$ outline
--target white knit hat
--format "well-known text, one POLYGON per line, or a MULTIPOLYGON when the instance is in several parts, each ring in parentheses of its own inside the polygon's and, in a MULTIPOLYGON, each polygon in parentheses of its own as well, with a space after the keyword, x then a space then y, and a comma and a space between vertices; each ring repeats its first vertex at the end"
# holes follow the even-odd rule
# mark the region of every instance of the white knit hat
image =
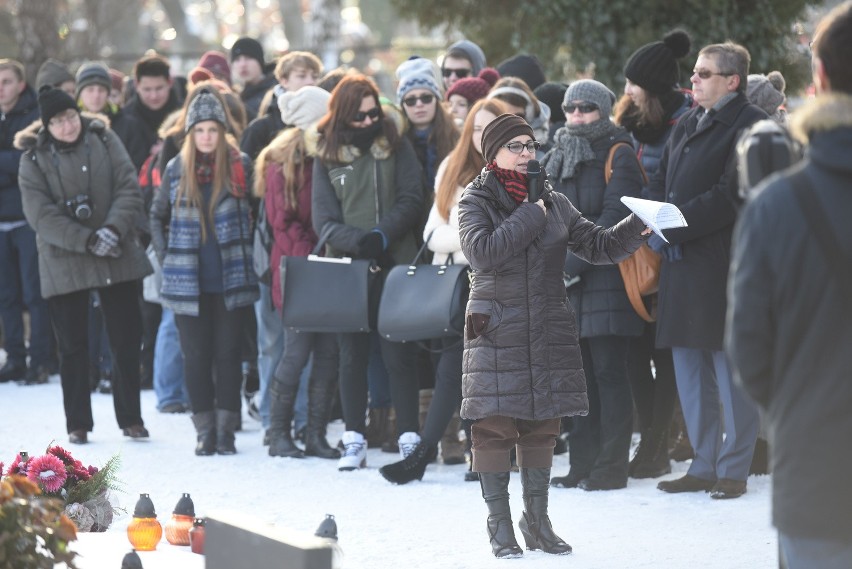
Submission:
POLYGON ((304 130, 324 116, 328 110, 328 103, 331 97, 330 93, 321 88, 314 86, 305 86, 295 91, 286 91, 278 96, 277 102, 283 123, 304 130))

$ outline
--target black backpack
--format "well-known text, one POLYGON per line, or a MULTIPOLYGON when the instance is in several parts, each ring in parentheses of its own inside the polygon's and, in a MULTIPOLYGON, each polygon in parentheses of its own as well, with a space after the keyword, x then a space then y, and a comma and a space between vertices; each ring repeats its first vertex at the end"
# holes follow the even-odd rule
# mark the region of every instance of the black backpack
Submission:
POLYGON ((801 147, 792 138, 786 129, 771 119, 765 119, 755 123, 743 132, 739 139, 736 147, 738 164, 739 182, 739 197, 745 201, 750 199, 753 190, 760 182, 771 174, 785 169, 799 161, 802 155, 801 147))

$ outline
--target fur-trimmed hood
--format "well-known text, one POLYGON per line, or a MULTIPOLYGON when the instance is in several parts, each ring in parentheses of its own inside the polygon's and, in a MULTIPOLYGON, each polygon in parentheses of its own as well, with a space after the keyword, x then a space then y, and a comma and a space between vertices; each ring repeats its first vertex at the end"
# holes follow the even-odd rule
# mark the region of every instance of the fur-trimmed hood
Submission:
MULTIPOLYGON (((388 104, 381 104, 384 118, 392 121, 401 137, 407 128, 407 121, 402 112, 395 106, 388 104)), ((393 151, 386 137, 378 136, 371 146, 370 151, 376 160, 384 160, 390 157, 393 151)), ((315 123, 305 131, 305 140, 308 153, 312 156, 320 156, 320 136, 315 123)), ((353 145, 345 145, 340 148, 336 162, 347 164, 352 162, 361 156, 361 151, 353 145)))
MULTIPOLYGON (((14 147, 20 150, 27 151, 36 148, 46 146, 48 141, 48 133, 40 118, 27 127, 16 133, 14 140, 14 147)), ((81 114, 82 130, 91 130, 97 132, 102 132, 110 127, 110 121, 107 115, 100 113, 94 113, 83 111, 81 114)))
POLYGON ((818 96, 801 109, 791 116, 790 125, 791 131, 794 137, 803 144, 809 143, 812 134, 832 130, 842 127, 852 127, 852 95, 837 93, 832 93, 818 96))

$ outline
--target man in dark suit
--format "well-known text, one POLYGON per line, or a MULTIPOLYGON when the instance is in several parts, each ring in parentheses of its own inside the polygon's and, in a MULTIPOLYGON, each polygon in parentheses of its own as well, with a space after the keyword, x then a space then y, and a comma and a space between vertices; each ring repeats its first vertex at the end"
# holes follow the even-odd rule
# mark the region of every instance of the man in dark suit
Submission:
POLYGON ((852 205, 852 104, 852 2, 844 2, 819 23, 813 44, 813 76, 818 96, 792 117, 793 134, 809 147, 804 161, 755 188, 736 230, 730 281, 731 298, 726 345, 738 381, 767 413, 769 435, 772 442, 773 500, 773 524, 778 528, 782 568, 852 568, 852 493, 849 489, 852 455, 844 451, 843 442, 852 439, 852 349, 852 269, 852 226, 848 220, 852 205), (806 213, 810 203, 816 206, 814 224, 806 213), (823 246, 820 230, 825 228, 830 245, 823 246))
POLYGON ((686 475, 678 479, 659 482, 658 489, 670 493, 708 491, 713 498, 736 498, 744 493, 759 426, 758 410, 754 404, 733 382, 723 347, 727 281, 732 230, 739 205, 735 145, 740 131, 768 115, 748 102, 745 92, 750 59, 748 51, 739 44, 712 44, 700 50, 691 79, 696 107, 684 115, 675 127, 662 158, 660 167, 649 188, 652 199, 677 204, 689 226, 665 231, 669 244, 656 237, 648 243, 663 254, 658 307, 657 346, 672 349, 677 385, 689 437, 695 451, 695 457, 686 475))

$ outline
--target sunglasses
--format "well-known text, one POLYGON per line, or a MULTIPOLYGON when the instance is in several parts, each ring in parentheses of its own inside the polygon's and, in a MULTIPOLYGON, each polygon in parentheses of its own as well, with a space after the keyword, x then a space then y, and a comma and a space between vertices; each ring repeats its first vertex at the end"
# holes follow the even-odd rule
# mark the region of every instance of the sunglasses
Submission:
POLYGON ((404 104, 409 107, 413 107, 417 104, 418 100, 425 105, 431 104, 435 97, 431 94, 423 94, 419 96, 413 96, 403 99, 404 104))
POLYGON ((706 80, 715 75, 727 77, 734 75, 734 73, 719 72, 715 72, 704 69, 700 70, 693 70, 693 73, 703 80, 706 80))
POLYGON ((368 117, 374 120, 380 116, 380 110, 378 107, 374 107, 366 112, 360 111, 356 112, 353 118, 353 122, 362 122, 368 117))
POLYGON ((466 78, 471 73, 471 69, 465 69, 461 68, 459 69, 447 68, 443 68, 442 73, 443 77, 447 78, 454 74, 459 78, 466 78))
POLYGON ((599 109, 597 105, 593 103, 584 103, 576 104, 571 103, 567 104, 562 104, 562 110, 567 114, 571 114, 575 112, 575 110, 579 109, 581 113, 585 114, 593 112, 599 109))
POLYGON ((532 140, 525 143, 517 141, 511 142, 501 146, 507 148, 511 152, 515 154, 520 154, 525 148, 530 154, 534 154, 540 147, 540 142, 532 140))

